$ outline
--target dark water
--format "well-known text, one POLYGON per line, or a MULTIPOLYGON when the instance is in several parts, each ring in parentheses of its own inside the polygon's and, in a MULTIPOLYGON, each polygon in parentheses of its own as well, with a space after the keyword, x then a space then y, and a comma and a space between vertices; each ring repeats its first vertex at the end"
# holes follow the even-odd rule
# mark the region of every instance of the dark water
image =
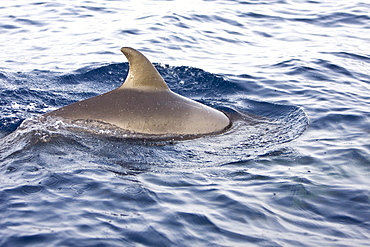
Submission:
POLYGON ((353 246, 368 246, 370 233, 370 54, 367 48, 370 40, 370 4, 364 1, 142 1, 94 1, 33 2, 17 0, 0 4, 0 41, 3 47, 0 60, 0 246, 353 246), (149 141, 118 137, 111 133, 102 133, 91 125, 90 132, 74 130, 60 122, 38 122, 30 119, 68 104, 109 91, 119 86, 125 78, 128 66, 119 50, 120 46, 131 46, 143 52, 156 66, 173 91, 236 116, 233 127, 225 134, 182 141, 149 141))

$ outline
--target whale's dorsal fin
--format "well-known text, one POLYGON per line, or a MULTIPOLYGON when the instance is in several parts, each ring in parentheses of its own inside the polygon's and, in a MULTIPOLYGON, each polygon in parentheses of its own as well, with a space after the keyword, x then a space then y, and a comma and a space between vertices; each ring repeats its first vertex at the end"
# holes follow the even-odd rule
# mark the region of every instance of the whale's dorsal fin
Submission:
POLYGON ((43 114, 44 116, 59 117, 71 122, 84 120, 103 122, 134 133, 157 135, 168 135, 172 138, 178 135, 181 139, 183 135, 202 135, 206 134, 219 133, 226 130, 230 124, 230 120, 224 113, 205 105, 172 92, 155 68, 146 57, 139 52, 131 48, 124 47, 121 50, 128 59, 130 66, 128 75, 124 83, 118 88, 106 93, 74 103, 51 112, 43 114))
POLYGON ((119 89, 128 89, 128 88, 140 90, 169 90, 167 85, 161 76, 149 60, 142 54, 138 51, 134 49, 127 47, 122 47, 121 52, 125 55, 129 62, 129 73, 125 81, 119 89))

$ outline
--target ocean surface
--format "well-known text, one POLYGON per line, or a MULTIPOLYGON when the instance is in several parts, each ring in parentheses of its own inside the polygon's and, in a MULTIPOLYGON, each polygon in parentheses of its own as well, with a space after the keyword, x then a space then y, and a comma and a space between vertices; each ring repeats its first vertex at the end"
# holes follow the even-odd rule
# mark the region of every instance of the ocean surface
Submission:
POLYGON ((121 1, 115 0, 79 1, 53 1, 13 0, 0 3, 0 186, 0 246, 294 246, 369 246, 370 240, 370 4, 367 0, 234 0, 121 1), (222 134, 187 140, 158 140, 134 139, 112 133, 102 133, 94 125, 83 130, 66 125, 59 121, 39 122, 37 116, 75 102, 110 91, 121 85, 128 71, 128 62, 119 50, 123 46, 129 46, 139 50, 151 60, 174 92, 221 110, 236 117, 230 130, 222 134))

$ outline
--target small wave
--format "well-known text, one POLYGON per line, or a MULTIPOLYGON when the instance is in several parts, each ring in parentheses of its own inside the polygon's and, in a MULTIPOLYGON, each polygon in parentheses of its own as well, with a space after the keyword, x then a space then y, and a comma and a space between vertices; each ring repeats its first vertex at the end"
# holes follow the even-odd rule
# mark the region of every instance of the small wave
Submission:
MULTIPOLYGON (((269 104, 276 109, 273 113, 263 110, 254 109, 259 104, 249 105, 250 109, 239 107, 234 109, 227 106, 219 108, 231 118, 233 123, 230 129, 220 134, 204 136, 165 136, 147 135, 130 132, 102 122, 81 120, 82 121, 67 122, 57 118, 37 118, 24 121, 18 129, 0 140, 0 158, 4 160, 16 153, 31 149, 36 150, 41 147, 50 146, 55 142, 59 143, 58 150, 65 150, 74 145, 88 148, 88 153, 97 155, 103 163, 109 162, 117 165, 134 163, 153 164, 161 165, 164 159, 167 163, 180 164, 211 164, 215 162, 219 164, 249 159, 279 150, 283 144, 297 138, 304 130, 308 123, 308 119, 304 112, 299 108, 280 106, 269 104), (154 147, 158 147, 169 144, 169 149, 155 152, 150 151, 154 147), (192 155, 169 155, 173 152, 183 152, 185 149, 192 155), (109 150, 103 150, 105 146, 110 146, 109 150), (260 113, 256 116, 250 112, 260 113), (151 152, 150 156, 144 155, 151 152), (97 141, 100 145, 94 145, 97 141), (130 155, 126 155, 129 149, 130 155)), ((35 153, 45 151, 39 150, 35 153)), ((117 172, 122 173, 119 168, 117 172)), ((118 168, 109 168, 113 170, 118 168)))

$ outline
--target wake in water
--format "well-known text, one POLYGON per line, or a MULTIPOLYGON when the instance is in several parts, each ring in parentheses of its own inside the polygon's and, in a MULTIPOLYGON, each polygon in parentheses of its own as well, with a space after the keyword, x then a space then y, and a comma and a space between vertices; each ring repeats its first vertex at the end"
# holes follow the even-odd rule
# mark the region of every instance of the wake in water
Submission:
MULTIPOLYGON (((186 67, 180 67, 156 66, 168 82, 170 86, 175 85, 175 90, 180 88, 180 93, 188 97, 197 95, 198 101, 223 111, 230 118, 232 123, 231 127, 221 134, 208 136, 186 135, 182 136, 142 134, 124 130, 112 125, 97 121, 81 120, 67 122, 57 118, 35 116, 23 122, 17 130, 1 139, 1 158, 4 159, 12 154, 29 148, 40 143, 48 143, 57 139, 63 140, 60 149, 65 144, 75 143, 80 146, 91 146, 90 153, 101 153, 101 147, 108 145, 119 145, 124 142, 135 143, 130 149, 137 148, 133 153, 147 153, 147 144, 155 145, 172 144, 172 152, 179 148, 193 153, 192 158, 177 156, 173 157, 175 163, 193 163, 216 161, 220 164, 253 157, 275 151, 280 148, 280 145, 296 138, 304 131, 308 123, 308 118, 301 108, 293 106, 287 106, 250 100, 240 96, 235 91, 236 86, 216 75, 213 75, 197 69, 186 67), (106 144, 102 145, 90 145, 94 138, 106 144), (221 94, 224 99, 218 98, 221 94)), ((69 85, 74 84, 83 92, 86 84, 91 84, 95 81, 108 84, 113 81, 122 81, 123 75, 121 71, 127 72, 127 64, 114 64, 80 73, 58 76, 44 74, 47 80, 69 85)), ((71 101, 75 98, 74 94, 53 88, 40 98, 33 99, 32 89, 24 89, 25 98, 16 104, 24 105, 33 100, 41 102, 45 109, 49 109, 51 104, 60 103, 55 107, 61 107, 63 102, 71 101)), ((10 116, 2 116, 2 120, 5 126, 11 126, 11 123, 5 123, 10 116)), ((121 159, 132 159, 132 155, 116 155, 121 159)), ((163 160, 163 157, 158 157, 152 160, 163 160)), ((9 100, 14 93, 9 91, 9 100)), ((27 111, 19 106, 18 110, 27 111)), ((6 112, 13 112, 9 108, 6 112)), ((159 155, 154 152, 153 156, 159 155)))

